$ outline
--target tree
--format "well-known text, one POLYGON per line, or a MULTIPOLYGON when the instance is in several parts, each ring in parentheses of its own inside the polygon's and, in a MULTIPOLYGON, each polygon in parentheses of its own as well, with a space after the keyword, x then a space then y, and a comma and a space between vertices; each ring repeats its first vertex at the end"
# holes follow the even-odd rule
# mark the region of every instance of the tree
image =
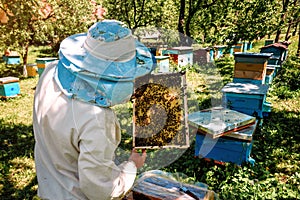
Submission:
POLYGON ((37 21, 39 20, 34 16, 39 16, 38 10, 39 12, 39 2, 35 0, 22 1, 20 0, 1 0, 1 4, 0 2, 2 12, 4 12, 6 16, 6 20, 1 24, 0 29, 2 45, 3 49, 2 50, 10 48, 20 53, 24 63, 26 65, 27 61, 28 47, 33 44, 35 34, 35 30, 38 26, 37 21))
POLYGON ((174 2, 170 0, 111 0, 103 0, 103 6, 107 9, 107 13, 106 17, 116 19, 126 23, 130 29, 136 29, 140 27, 151 27, 151 26, 155 27, 174 28, 175 23, 174 22, 175 17, 177 14, 177 8, 176 1, 174 2))
MULTIPOLYGON (((205 10, 213 6, 218 3, 216 2, 219 0, 202 1, 204 0, 189 0, 187 8, 185 8, 185 3, 181 3, 179 19, 179 22, 178 31, 186 36, 185 41, 182 41, 182 43, 189 46, 192 45, 192 39, 191 41, 192 35, 190 30, 191 28, 191 24, 193 19, 197 13, 203 10, 205 10), (184 26, 183 24, 184 22, 184 26), (184 31, 183 29, 184 27, 184 31)), ((181 0, 181 2, 186 2, 182 0, 181 0)))
POLYGON ((270 0, 264 1, 266 0, 241 1, 237 2, 232 0, 225 0, 221 1, 211 1, 210 4, 205 4, 195 9, 194 17, 190 21, 191 30, 192 30, 190 35, 194 36, 196 40, 201 40, 205 43, 218 44, 234 44, 241 40, 251 41, 260 37, 263 37, 273 31, 275 26, 273 18, 276 18, 276 9, 274 1, 270 0))
POLYGON ((19 52, 22 58, 24 67, 26 66, 29 46, 37 44, 42 45, 50 45, 57 52, 61 41, 68 36, 86 30, 94 21, 99 20, 99 5, 92 1, 70 0, 29 0, 25 1, 21 0, 1 0, 0 2, 2 13, 4 12, 7 18, 0 25, 0 29, 2 45, 3 48, 10 48, 19 52))

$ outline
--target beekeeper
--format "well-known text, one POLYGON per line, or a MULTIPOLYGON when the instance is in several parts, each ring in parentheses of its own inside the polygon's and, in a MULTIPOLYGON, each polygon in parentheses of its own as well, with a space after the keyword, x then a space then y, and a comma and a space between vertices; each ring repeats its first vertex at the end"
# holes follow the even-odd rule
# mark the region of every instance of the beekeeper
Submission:
POLYGON ((146 158, 146 152, 139 154, 133 149, 127 161, 117 166, 114 161, 114 153, 121 140, 120 127, 115 112, 109 107, 129 101, 132 94, 135 78, 148 74, 152 71, 153 63, 152 56, 148 49, 134 38, 131 31, 121 22, 114 20, 103 20, 90 27, 87 33, 75 34, 63 40, 60 46, 59 55, 59 60, 52 62, 46 68, 39 80, 34 97, 33 122, 35 141, 35 160, 38 183, 38 195, 41 199, 60 200, 78 199, 82 200, 87 199, 119 199, 132 187, 138 168, 142 167, 146 158))

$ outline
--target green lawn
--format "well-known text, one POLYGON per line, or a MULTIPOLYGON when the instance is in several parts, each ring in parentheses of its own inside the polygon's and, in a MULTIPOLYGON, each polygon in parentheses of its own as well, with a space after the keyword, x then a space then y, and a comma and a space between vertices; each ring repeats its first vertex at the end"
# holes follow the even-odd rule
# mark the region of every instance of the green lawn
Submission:
MULTIPOLYGON (((272 112, 263 122, 262 126, 257 129, 254 135, 254 142, 251 156, 256 160, 255 165, 246 164, 242 166, 237 166, 231 163, 220 165, 193 158, 194 144, 178 159, 162 170, 170 172, 181 172, 195 181, 206 183, 211 189, 218 193, 221 199, 300 199, 300 99, 300 61, 291 56, 273 82, 268 95, 268 102, 272 102, 272 112)), ((39 77, 33 78, 20 78, 21 95, 15 98, 0 101, 0 199, 31 199, 36 198, 37 182, 34 167, 34 140, 32 128, 32 103, 34 92, 39 77)), ((200 108, 208 108, 210 100, 212 87, 208 86, 203 79, 209 70, 201 70, 197 72, 187 72, 189 86, 189 90, 193 91, 189 101, 198 101, 200 108)), ((232 59, 216 61, 219 72, 222 76, 223 83, 231 81, 232 65, 232 59)), ((128 141, 124 140, 124 148, 128 148, 128 141)), ((125 125, 132 122, 129 120, 122 120, 125 125)), ((30 58, 33 63, 38 54, 30 58)), ((2 63, 0 69, 3 73, 4 68, 2 63)))

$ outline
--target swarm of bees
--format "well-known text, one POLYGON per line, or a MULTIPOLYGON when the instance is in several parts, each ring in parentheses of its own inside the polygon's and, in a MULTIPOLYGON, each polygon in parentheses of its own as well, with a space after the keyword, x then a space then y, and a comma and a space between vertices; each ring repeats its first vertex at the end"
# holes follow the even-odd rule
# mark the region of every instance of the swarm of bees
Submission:
POLYGON ((138 79, 135 84, 135 92, 133 96, 133 110, 134 130, 133 145, 137 148, 155 148, 171 146, 175 147, 177 146, 186 147, 188 144, 188 131, 187 127, 185 85, 185 78, 184 74, 178 73, 165 73, 161 74, 152 74, 138 79))

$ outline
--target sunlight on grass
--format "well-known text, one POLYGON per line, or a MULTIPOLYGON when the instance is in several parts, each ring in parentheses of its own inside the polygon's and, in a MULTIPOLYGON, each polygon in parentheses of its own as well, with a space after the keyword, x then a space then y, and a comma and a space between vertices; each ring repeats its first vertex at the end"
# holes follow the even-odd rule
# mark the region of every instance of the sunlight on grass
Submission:
POLYGON ((274 109, 278 110, 279 111, 296 112, 300 113, 300 102, 298 97, 298 99, 294 98, 292 99, 287 99, 284 101, 273 100, 272 104, 274 109))
POLYGON ((6 122, 15 123, 21 123, 27 125, 32 124, 32 116, 33 98, 35 90, 34 89, 38 79, 38 77, 34 78, 24 79, 19 80, 21 94, 17 97, 4 100, 0 100, 0 108, 1 110, 0 115, 0 119, 2 119, 6 121, 6 122))
MULTIPOLYGON (((265 119, 263 126, 258 128, 253 145, 252 155, 257 160, 254 166, 237 167, 229 163, 220 166, 198 160, 193 158, 193 149, 191 148, 182 156, 168 167, 169 172, 175 171, 184 173, 198 181, 205 182, 209 187, 217 192, 225 199, 271 199, 284 198, 296 199, 300 197, 300 185, 299 134, 300 94, 299 90, 292 90, 292 95, 287 98, 280 98, 276 95, 268 97, 267 101, 272 103, 272 111, 269 117, 265 119)), ((32 129, 32 110, 35 87, 40 77, 20 78, 21 93, 18 97, 0 101, 0 199, 38 199, 36 193, 38 185, 35 174, 33 154, 34 144, 34 137, 32 129)), ((233 68, 228 64, 220 71, 214 72, 209 68, 196 68, 200 71, 187 70, 186 76, 188 95, 189 109, 207 108, 210 104, 212 97, 219 98, 215 93, 221 84, 212 85, 223 80, 217 80, 213 75, 231 76, 233 68)), ((114 107, 120 121, 123 136, 121 144, 123 149, 129 149, 132 145, 132 103, 119 105, 114 107)), ((47 47, 31 48, 29 63, 33 63, 37 57, 46 55, 47 47)), ((147 159, 154 159, 154 153, 149 153, 147 159)), ((256 52, 263 43, 261 40, 256 46, 256 52)), ((175 150, 169 153, 178 154, 175 150)), ((283 82, 282 76, 278 81, 283 82)), ((279 90, 275 85, 274 90, 279 90)), ((296 45, 292 42, 291 47, 296 45)))
POLYGON ((14 187, 17 189, 23 189, 34 179, 35 175, 34 161, 32 158, 22 157, 17 157, 10 161, 11 168, 10 166, 8 180, 12 183, 14 183, 14 187))

